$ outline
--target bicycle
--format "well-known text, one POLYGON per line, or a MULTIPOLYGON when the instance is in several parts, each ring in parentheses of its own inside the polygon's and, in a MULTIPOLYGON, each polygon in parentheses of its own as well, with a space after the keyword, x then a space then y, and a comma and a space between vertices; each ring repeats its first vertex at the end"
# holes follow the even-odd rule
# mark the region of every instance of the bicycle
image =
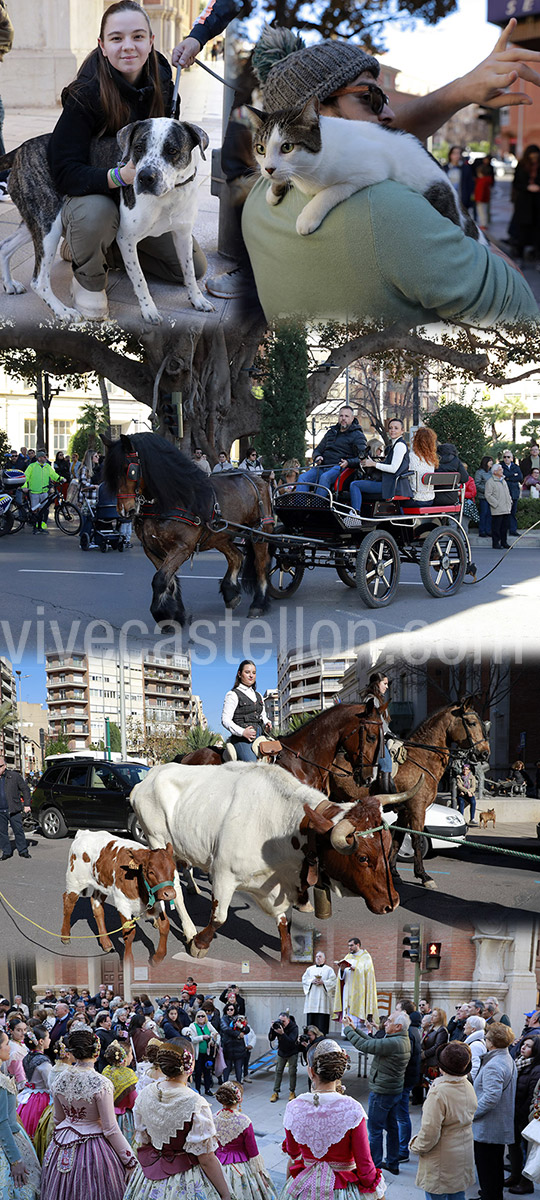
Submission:
POLYGON ((54 518, 57 529, 69 536, 75 536, 79 534, 82 526, 82 515, 78 507, 64 499, 58 486, 55 486, 37 508, 32 509, 27 495, 23 495, 24 512, 20 509, 14 521, 14 526, 11 532, 16 532, 26 524, 32 526, 34 535, 42 530, 42 526, 47 520, 51 506, 54 505, 54 518))

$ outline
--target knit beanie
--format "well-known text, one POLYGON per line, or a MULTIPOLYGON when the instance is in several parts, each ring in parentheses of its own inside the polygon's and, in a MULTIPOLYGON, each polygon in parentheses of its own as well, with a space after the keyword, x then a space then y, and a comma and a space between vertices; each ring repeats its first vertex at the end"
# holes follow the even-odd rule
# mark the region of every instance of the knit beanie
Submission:
POLYGON ((441 1069, 447 1074, 455 1076, 464 1076, 469 1073, 471 1064, 471 1052, 469 1046, 458 1041, 454 1041, 446 1044, 439 1049, 437 1057, 438 1063, 441 1069))
POLYGON ((324 102, 342 87, 349 85, 362 73, 367 71, 376 79, 380 69, 376 59, 358 46, 345 42, 330 40, 321 42, 313 46, 305 47, 299 38, 287 30, 273 29, 266 25, 253 53, 253 66, 262 84, 265 110, 271 112, 294 107, 308 101, 312 95, 324 102))

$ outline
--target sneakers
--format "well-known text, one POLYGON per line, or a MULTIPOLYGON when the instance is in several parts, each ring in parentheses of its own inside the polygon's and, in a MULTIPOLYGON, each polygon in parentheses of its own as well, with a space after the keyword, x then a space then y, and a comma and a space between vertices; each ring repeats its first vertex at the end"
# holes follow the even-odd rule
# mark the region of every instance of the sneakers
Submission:
POLYGON ((215 277, 211 277, 206 280, 206 290, 215 297, 225 299, 233 299, 243 297, 254 291, 254 281, 250 272, 241 267, 237 267, 230 271, 215 277))
POLYGON ((105 290, 97 292, 89 291, 82 286, 73 275, 71 286, 71 294, 74 302, 79 313, 88 320, 93 320, 97 321, 105 319, 108 315, 108 303, 107 294, 105 290))
POLYGON ((270 1097, 270 1101, 271 1103, 276 1102, 279 1098, 279 1093, 278 1093, 274 1091, 270 1097))
POLYGON ((41 525, 41 529, 43 530, 47 530, 47 522, 42 522, 41 525))
POLYGON ((289 1094, 289 1101, 291 1101, 295 1099, 296 1098, 296 1094, 294 1091, 290 1091, 289 1094))

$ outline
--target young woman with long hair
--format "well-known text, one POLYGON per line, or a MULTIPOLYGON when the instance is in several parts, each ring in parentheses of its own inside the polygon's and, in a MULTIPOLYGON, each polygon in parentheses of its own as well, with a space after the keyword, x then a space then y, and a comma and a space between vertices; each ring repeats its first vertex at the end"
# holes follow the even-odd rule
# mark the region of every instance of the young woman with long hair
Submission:
POLYGON ((268 719, 262 696, 256 689, 256 666, 252 661, 246 659, 240 663, 232 689, 226 693, 222 713, 222 723, 230 735, 229 741, 235 746, 237 758, 243 762, 257 761, 250 744, 258 737, 271 730, 271 724, 268 719))
MULTIPOLYGON (((62 218, 66 249, 61 252, 73 265, 72 295, 79 312, 89 320, 107 317, 108 305, 106 289, 108 266, 122 265, 121 257, 112 250, 119 223, 119 188, 133 183, 136 169, 132 160, 118 168, 119 149, 112 142, 109 168, 92 165, 92 144, 95 139, 115 138, 120 129, 135 121, 170 114, 173 93, 172 72, 167 60, 154 48, 154 37, 147 12, 134 0, 120 0, 106 8, 100 27, 97 48, 85 59, 75 79, 62 93, 63 111, 51 136, 48 151, 50 169, 58 192, 65 197, 62 218)), ((143 271, 173 283, 183 284, 183 277, 172 237, 169 233, 139 242, 138 253, 143 271)), ((195 274, 200 277, 206 269, 206 258, 194 241, 195 274)))
POLYGON ((413 483, 413 491, 414 499, 426 503, 435 499, 435 491, 432 485, 422 483, 422 477, 437 470, 439 463, 437 451, 437 437, 435 431, 426 426, 421 426, 415 432, 409 457, 409 468, 416 473, 413 483))

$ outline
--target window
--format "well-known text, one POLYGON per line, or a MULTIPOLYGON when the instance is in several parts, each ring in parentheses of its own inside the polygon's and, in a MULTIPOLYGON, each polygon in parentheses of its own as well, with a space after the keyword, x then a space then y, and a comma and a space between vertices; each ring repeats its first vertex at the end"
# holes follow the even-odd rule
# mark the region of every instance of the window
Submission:
POLYGON ((77 787, 84 787, 86 783, 87 773, 87 764, 76 764, 68 768, 67 777, 64 781, 67 785, 77 787))
POLYGON ((36 419, 25 418, 24 423, 24 444, 28 447, 35 448, 36 440, 36 429, 37 423, 36 419))
POLYGON ((53 420, 53 447, 55 455, 59 449, 67 453, 69 441, 71 434, 71 421, 61 420, 53 420))

